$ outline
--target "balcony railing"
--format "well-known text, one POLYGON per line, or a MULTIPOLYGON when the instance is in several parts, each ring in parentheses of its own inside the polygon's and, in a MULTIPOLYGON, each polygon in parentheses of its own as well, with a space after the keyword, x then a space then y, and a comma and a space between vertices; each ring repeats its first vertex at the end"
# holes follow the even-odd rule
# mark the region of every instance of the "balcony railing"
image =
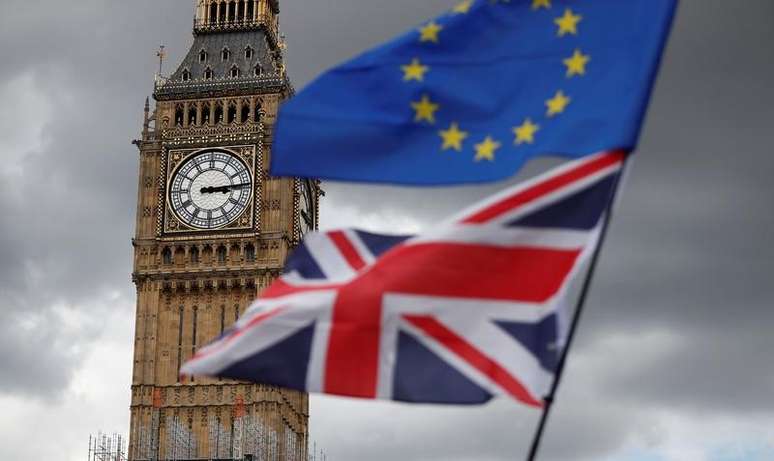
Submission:
POLYGON ((278 21, 276 15, 269 13, 261 13, 256 15, 253 19, 248 18, 246 19, 194 19, 194 32, 199 33, 216 32, 249 30, 264 27, 270 35, 270 39, 277 43, 277 31, 278 21))
POLYGON ((157 97, 161 97, 183 93, 207 91, 208 92, 215 92, 227 90, 249 90, 257 88, 278 88, 291 85, 289 81, 285 75, 273 74, 266 74, 268 75, 231 78, 231 77, 204 79, 198 79, 186 81, 174 81, 164 77, 157 76, 154 85, 155 89, 154 93, 157 97))

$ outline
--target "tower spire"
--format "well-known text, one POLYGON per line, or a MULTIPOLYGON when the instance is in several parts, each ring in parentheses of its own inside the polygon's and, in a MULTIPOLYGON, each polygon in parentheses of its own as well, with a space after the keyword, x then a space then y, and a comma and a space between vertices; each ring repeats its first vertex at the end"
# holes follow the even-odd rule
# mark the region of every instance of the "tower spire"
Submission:
POLYGON ((159 50, 156 54, 159 59, 159 69, 158 74, 160 78, 162 76, 163 68, 163 63, 164 59, 166 56, 165 47, 164 45, 160 45, 159 50))
POLYGON ((147 139, 149 131, 150 115, 149 116, 150 110, 150 106, 149 97, 146 97, 144 108, 144 112, 143 133, 143 140, 147 139))

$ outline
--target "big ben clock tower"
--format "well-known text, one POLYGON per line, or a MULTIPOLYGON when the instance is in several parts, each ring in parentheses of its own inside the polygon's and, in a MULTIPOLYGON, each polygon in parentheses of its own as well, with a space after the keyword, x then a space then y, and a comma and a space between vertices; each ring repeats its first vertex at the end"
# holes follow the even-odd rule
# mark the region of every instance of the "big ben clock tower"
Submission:
POLYGON ((155 111, 146 103, 142 139, 137 141, 140 159, 133 281, 138 289, 132 389, 129 460, 233 460, 250 459, 283 460, 305 459, 308 429, 308 399, 306 394, 265 385, 251 385, 228 380, 197 378, 183 381, 178 375, 179 367, 200 347, 221 334, 279 273, 288 252, 305 232, 317 228, 319 187, 315 181, 270 177, 268 171, 277 106, 293 92, 285 73, 278 29, 279 0, 200 0, 196 7, 193 46, 175 72, 170 77, 157 76, 154 94, 155 111))

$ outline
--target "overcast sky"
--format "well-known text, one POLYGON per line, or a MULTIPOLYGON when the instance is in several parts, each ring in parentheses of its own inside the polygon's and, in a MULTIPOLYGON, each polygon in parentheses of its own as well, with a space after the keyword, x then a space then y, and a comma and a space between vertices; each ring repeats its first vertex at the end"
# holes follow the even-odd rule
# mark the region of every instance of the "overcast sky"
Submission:
MULTIPOLYGON (((683 0, 634 165, 615 219, 546 441, 544 460, 701 461, 774 460, 774 187, 774 2, 770 0, 683 0)), ((135 292, 130 280, 138 156, 130 141, 140 133, 143 101, 151 90, 157 45, 167 44, 170 62, 176 64, 190 46, 193 0, 4 0, 0 26, 0 352, 0 460, 11 461, 32 459, 85 460, 89 432, 101 429, 127 432, 135 292)), ((333 461, 388 460, 522 460, 537 414, 506 400, 478 408, 418 407, 317 397, 312 400, 311 433, 333 461)), ((448 0, 281 0, 283 30, 288 40, 288 67, 298 89, 322 70, 451 6, 448 0)), ((414 231, 504 186, 426 190, 327 184, 322 218, 325 228, 353 225, 381 231, 414 231)), ((544 163, 528 168, 525 176, 546 167, 544 163)))

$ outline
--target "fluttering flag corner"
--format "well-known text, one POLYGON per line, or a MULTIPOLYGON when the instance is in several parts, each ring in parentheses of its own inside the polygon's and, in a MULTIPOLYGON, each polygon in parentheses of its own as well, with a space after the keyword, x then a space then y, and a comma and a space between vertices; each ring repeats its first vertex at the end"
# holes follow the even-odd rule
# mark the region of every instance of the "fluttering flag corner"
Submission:
POLYGON ((624 152, 605 152, 571 162, 528 182, 502 192, 418 236, 387 236, 352 230, 310 234, 288 258, 283 275, 273 283, 226 334, 201 350, 180 370, 185 375, 206 375, 264 383, 305 391, 363 398, 442 404, 479 404, 502 395, 531 406, 541 407, 554 378, 565 341, 565 307, 571 282, 598 245, 600 230, 625 162, 624 152))
POLYGON ((324 73, 281 107, 275 129, 270 173, 276 176, 298 176, 337 180, 425 185, 486 182, 509 178, 528 160, 541 154, 578 158, 598 152, 619 149, 631 152, 635 146, 676 6, 677 0, 466 0, 444 14, 395 39, 324 73))

